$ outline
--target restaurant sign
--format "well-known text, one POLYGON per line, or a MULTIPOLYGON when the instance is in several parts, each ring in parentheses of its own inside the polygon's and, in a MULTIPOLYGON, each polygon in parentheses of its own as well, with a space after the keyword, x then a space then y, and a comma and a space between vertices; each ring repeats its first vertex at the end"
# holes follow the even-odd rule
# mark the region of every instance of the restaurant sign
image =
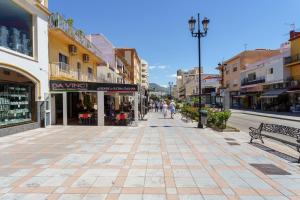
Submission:
POLYGON ((133 92, 138 90, 138 89, 137 85, 131 84, 124 84, 108 83, 104 83, 86 82, 82 82, 62 81, 52 81, 51 79, 50 84, 50 90, 53 91, 102 91, 121 92, 133 92))

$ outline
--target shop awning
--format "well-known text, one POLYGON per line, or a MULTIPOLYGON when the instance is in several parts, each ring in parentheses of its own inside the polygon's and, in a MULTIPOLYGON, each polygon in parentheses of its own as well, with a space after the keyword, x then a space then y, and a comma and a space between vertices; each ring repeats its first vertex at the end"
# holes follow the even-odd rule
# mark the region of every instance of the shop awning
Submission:
POLYGON ((233 96, 233 98, 246 98, 248 96, 244 95, 240 95, 236 96, 233 96))
POLYGON ((286 89, 278 89, 274 90, 270 90, 264 93, 259 97, 261 98, 276 98, 280 95, 286 92, 288 90, 286 89))
POLYGON ((298 90, 290 90, 286 92, 290 93, 300 93, 300 89, 298 90))

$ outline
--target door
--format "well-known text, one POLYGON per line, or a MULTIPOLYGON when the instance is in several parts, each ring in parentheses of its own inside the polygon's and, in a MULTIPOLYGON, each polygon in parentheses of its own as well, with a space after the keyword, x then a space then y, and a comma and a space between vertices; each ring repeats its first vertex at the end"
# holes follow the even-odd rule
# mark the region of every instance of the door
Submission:
POLYGON ((45 127, 52 125, 51 124, 51 99, 49 94, 47 94, 49 93, 45 94, 45 127))
POLYGON ((51 114, 52 112, 51 123, 53 125, 63 125, 63 94, 61 93, 53 93, 55 94, 51 94, 51 114))

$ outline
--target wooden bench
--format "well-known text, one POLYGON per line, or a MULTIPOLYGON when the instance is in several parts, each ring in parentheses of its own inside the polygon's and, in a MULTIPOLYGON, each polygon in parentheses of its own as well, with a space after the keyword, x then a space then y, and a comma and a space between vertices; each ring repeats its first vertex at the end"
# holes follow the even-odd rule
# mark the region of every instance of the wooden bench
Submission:
MULTIPOLYGON (((297 128, 280 125, 274 124, 269 124, 261 123, 259 127, 258 128, 250 127, 250 129, 249 134, 251 138, 250 141, 251 144, 253 140, 258 139, 263 143, 264 143, 263 138, 263 136, 286 144, 286 145, 296 147, 297 150, 300 154, 300 129, 297 128), (291 139, 291 141, 287 141, 287 140, 270 135, 263 134, 263 132, 265 132, 277 135, 282 135, 286 136, 291 139)), ((300 163, 300 158, 299 156, 298 163, 300 163)))

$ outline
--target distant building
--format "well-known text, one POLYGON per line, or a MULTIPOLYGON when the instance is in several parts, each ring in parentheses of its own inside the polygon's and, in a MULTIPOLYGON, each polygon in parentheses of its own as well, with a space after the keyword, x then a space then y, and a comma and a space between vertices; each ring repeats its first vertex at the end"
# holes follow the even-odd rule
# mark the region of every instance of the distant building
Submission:
POLYGON ((142 87, 146 89, 146 91, 149 87, 149 74, 148 70, 149 70, 148 62, 144 60, 141 60, 141 76, 142 84, 141 82, 142 87))
MULTIPOLYGON (((182 100, 186 100, 190 99, 194 97, 198 97, 199 93, 199 71, 197 67, 187 71, 179 70, 177 72, 176 87, 175 92, 176 90, 178 99, 182 100)), ((220 78, 218 74, 203 74, 202 72, 201 76, 202 98, 204 102, 202 103, 211 104, 215 104, 216 102, 216 96, 218 89, 220 85, 220 78)))
POLYGON ((116 48, 116 52, 117 56, 126 62, 128 66, 127 68, 128 70, 130 81, 130 83, 135 84, 140 84, 141 82, 141 72, 140 74, 141 68, 141 60, 135 48, 116 48))
POLYGON ((116 59, 115 48, 114 46, 104 35, 100 34, 92 34, 87 36, 87 37, 96 47, 98 49, 101 51, 101 56, 104 62, 97 66, 97 80, 98 82, 111 83, 125 83, 117 67, 117 63, 116 59))

